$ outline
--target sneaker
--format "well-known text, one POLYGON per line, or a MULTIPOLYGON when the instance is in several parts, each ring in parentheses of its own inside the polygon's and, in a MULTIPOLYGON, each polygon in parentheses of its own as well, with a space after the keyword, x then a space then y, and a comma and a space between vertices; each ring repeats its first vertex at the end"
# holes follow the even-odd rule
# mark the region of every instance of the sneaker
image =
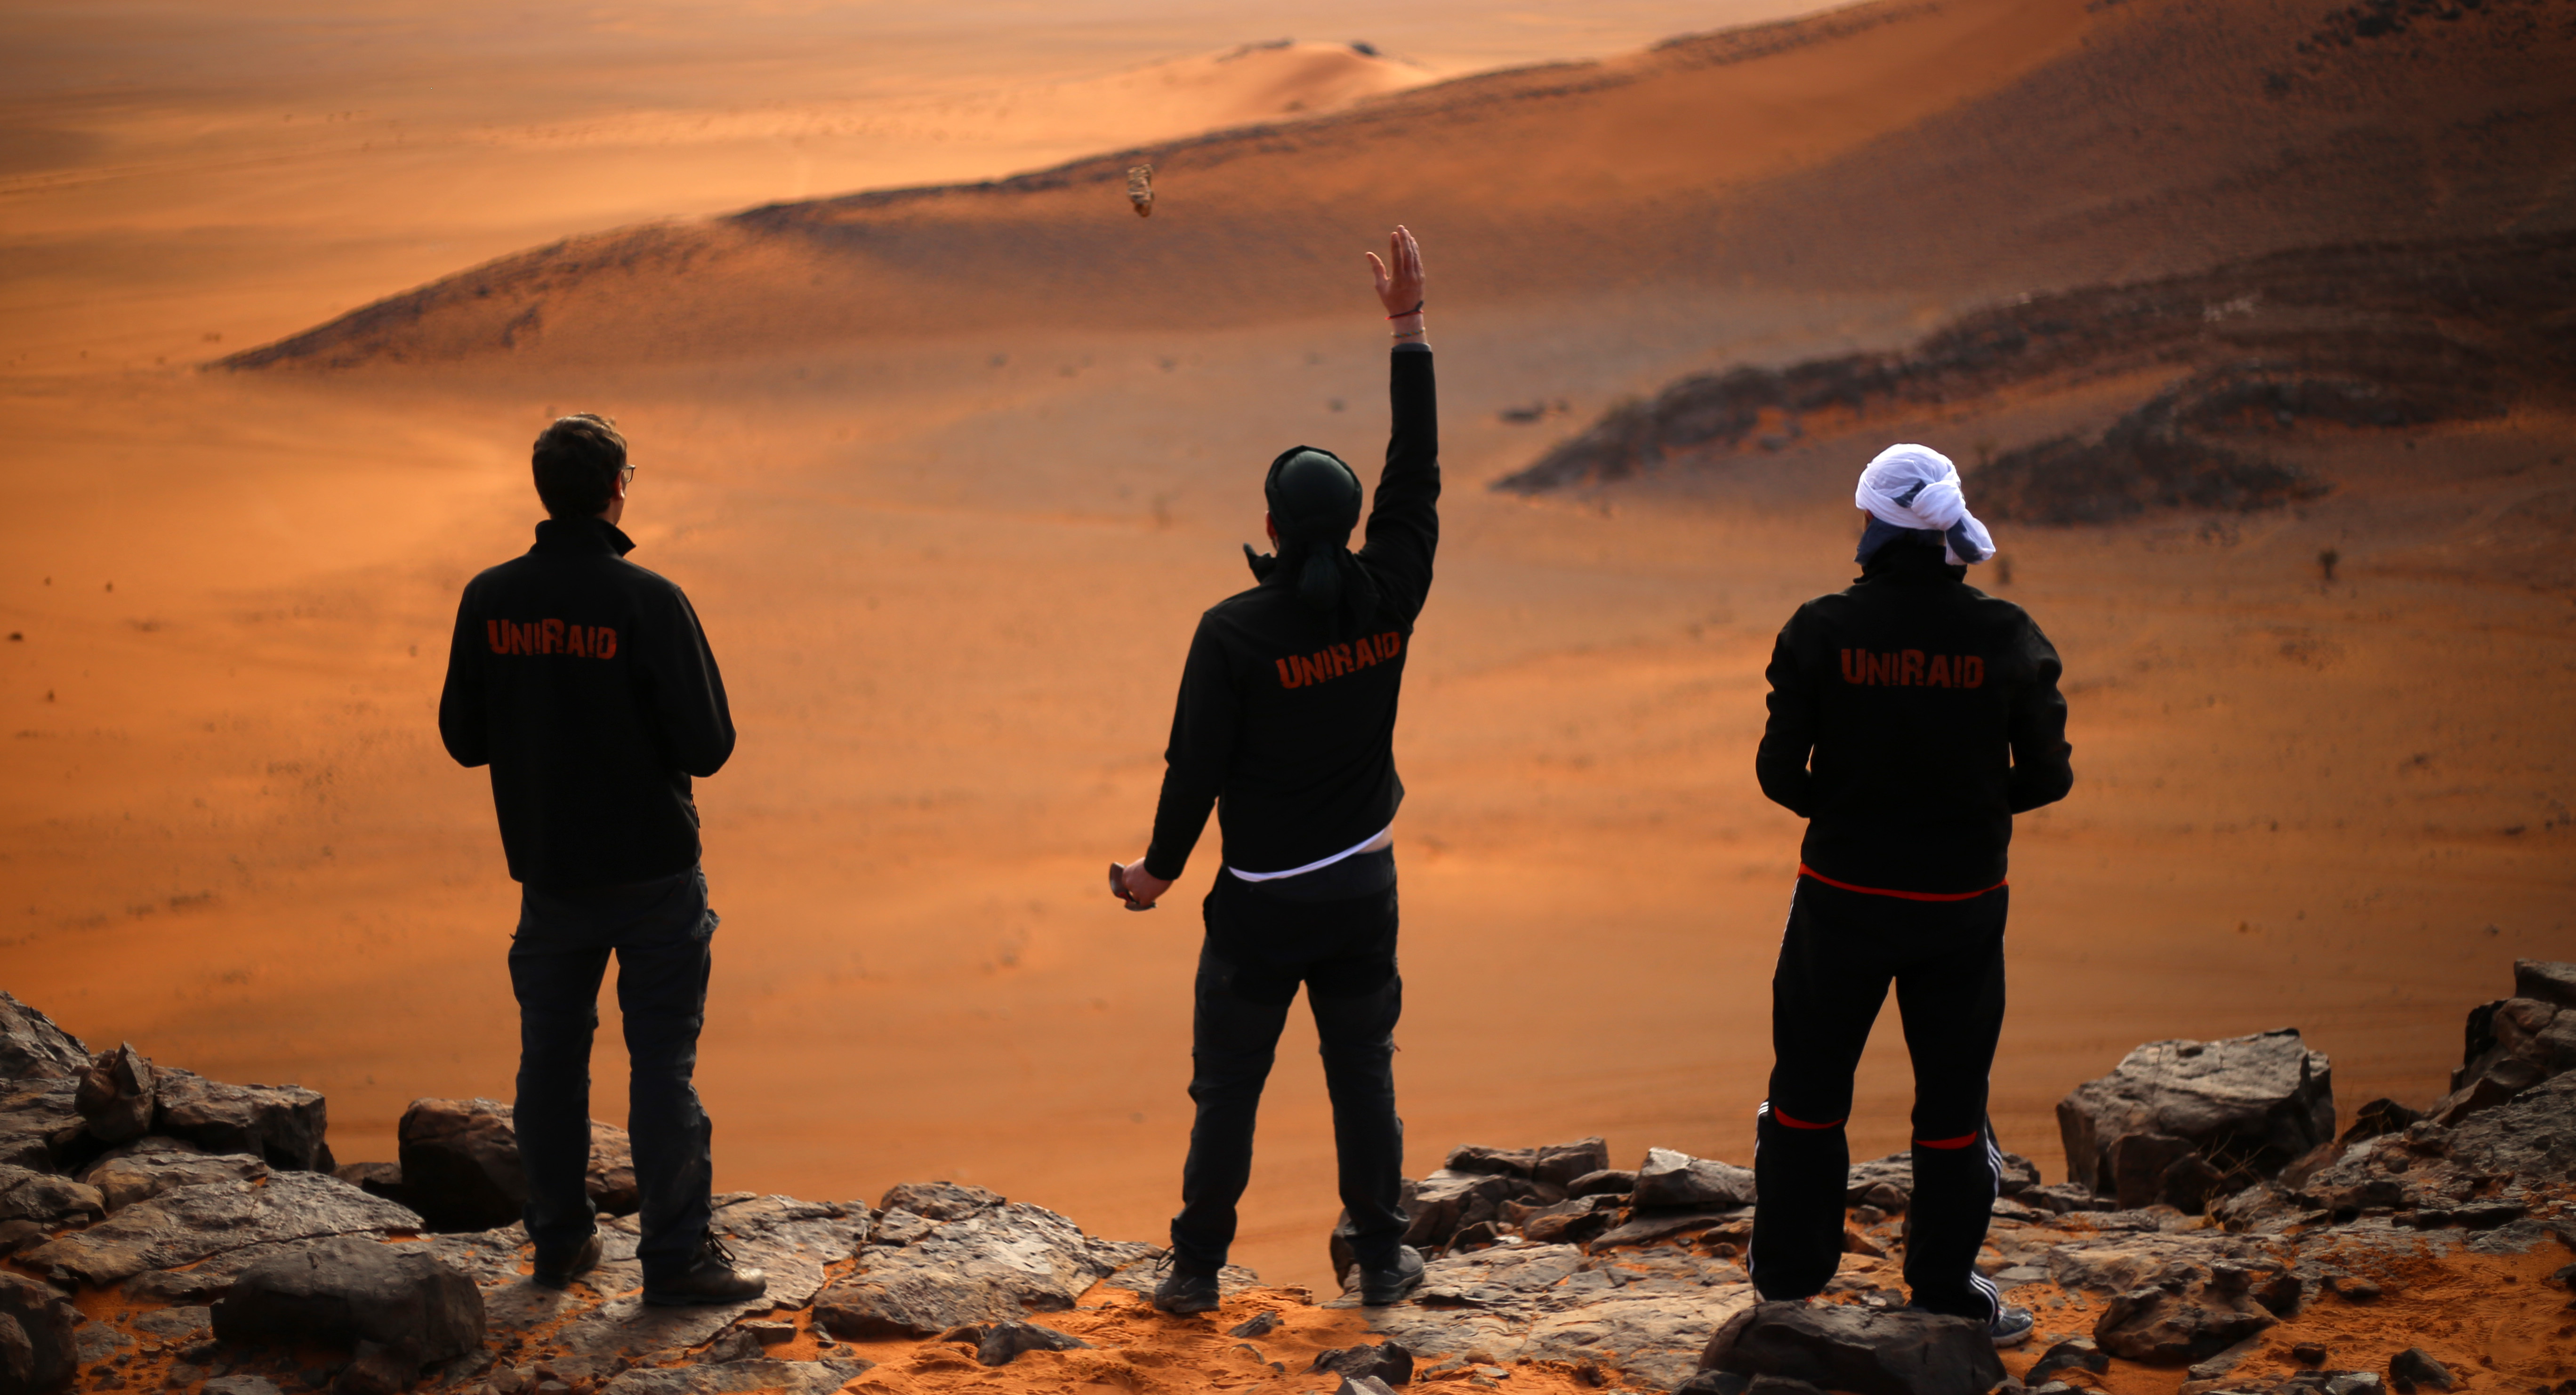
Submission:
POLYGON ((2035 1315, 2026 1308, 2007 1304, 2000 1306, 1997 1315, 1992 1319, 1989 1329, 1994 1346, 1998 1348, 2017 1346, 2029 1340, 2035 1332, 2035 1315))
POLYGON ((1384 1306, 1400 1302, 1421 1285, 1425 1276, 1425 1264, 1418 1250, 1410 1246, 1399 1246, 1392 1263, 1383 1268, 1360 1267, 1360 1295, 1363 1306, 1384 1306))
POLYGON ((1217 1274, 1200 1272, 1175 1261, 1167 1252, 1162 1261, 1166 1273, 1153 1294, 1152 1303, 1159 1310, 1178 1315, 1188 1315, 1216 1310, 1222 1302, 1217 1274))
POLYGON ((594 1269, 602 1259, 602 1238, 595 1228, 569 1258, 559 1263, 540 1257, 534 1265, 531 1281, 540 1287, 560 1291, 566 1289, 573 1279, 594 1269))
POLYGON ((689 1269, 676 1278, 659 1284, 648 1281, 643 1291, 643 1303, 660 1306, 715 1305, 743 1302, 764 1296, 767 1286, 765 1272, 760 1268, 742 1266, 719 1240, 710 1234, 705 1237, 689 1269))

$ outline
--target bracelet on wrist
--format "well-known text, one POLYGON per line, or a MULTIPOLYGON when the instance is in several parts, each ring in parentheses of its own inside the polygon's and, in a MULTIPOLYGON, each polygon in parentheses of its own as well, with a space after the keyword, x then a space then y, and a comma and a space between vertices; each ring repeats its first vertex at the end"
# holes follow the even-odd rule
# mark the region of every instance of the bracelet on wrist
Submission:
POLYGON ((1427 302, 1418 300, 1415 306, 1405 312, 1398 312, 1385 317, 1390 320, 1395 320, 1422 313, 1427 302))

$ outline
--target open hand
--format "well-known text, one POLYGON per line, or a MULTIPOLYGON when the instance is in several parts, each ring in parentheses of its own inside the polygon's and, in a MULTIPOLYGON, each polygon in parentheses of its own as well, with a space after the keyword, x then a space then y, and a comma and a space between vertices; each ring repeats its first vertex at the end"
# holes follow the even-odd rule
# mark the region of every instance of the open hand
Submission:
POLYGON ((1388 256, 1384 262, 1374 253, 1365 254, 1373 270, 1376 291, 1390 318, 1418 313, 1424 302, 1424 273, 1417 241, 1408 229, 1400 225, 1390 234, 1388 256))

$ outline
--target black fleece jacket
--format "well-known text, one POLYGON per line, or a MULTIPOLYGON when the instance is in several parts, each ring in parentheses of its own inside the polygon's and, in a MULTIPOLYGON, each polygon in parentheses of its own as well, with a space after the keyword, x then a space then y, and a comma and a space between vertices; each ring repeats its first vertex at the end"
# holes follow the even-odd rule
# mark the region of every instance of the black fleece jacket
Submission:
POLYGON ((1357 559, 1379 594, 1372 621, 1337 635, 1335 619, 1311 611, 1298 597, 1293 567, 1281 566, 1264 582, 1203 612, 1186 661, 1146 869, 1157 878, 1177 879, 1202 832, 1212 803, 1217 806, 1227 866, 1271 873, 1303 865, 1363 841, 1392 822, 1403 794, 1391 750, 1401 681, 1415 623, 1431 583, 1440 485, 1433 358, 1423 345, 1394 348, 1390 366, 1392 435, 1357 559))
POLYGON ((524 883, 553 889, 636 883, 688 870, 700 857, 699 824, 690 778, 712 776, 731 755, 736 740, 722 681, 698 620, 680 587, 624 558, 634 542, 604 520, 541 521, 530 552, 478 575, 464 588, 438 718, 446 749, 462 766, 490 765, 494 800, 511 876, 524 883))
POLYGON ((1904 540, 1881 549, 1850 588, 1804 604, 1780 632, 1769 667, 1769 719, 1755 765, 1766 796, 1810 821, 1800 855, 1807 869, 1823 878, 1875 890, 1944 894, 1978 892, 2005 881, 2012 815, 2062 799, 2073 784, 2058 654, 2024 610, 1964 585, 1965 568, 1944 564, 1941 549, 1904 540))

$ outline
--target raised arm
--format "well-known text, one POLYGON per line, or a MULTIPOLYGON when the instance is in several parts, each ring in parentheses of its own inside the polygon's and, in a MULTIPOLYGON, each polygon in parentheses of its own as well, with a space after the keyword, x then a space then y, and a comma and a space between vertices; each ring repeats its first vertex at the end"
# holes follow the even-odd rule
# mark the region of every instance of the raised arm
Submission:
POLYGON ((1391 432, 1386 458, 1366 526, 1361 556, 1411 593, 1409 608, 1417 609, 1429 585, 1438 536, 1437 502, 1440 490, 1436 396, 1423 316, 1425 282, 1419 246, 1409 230, 1399 226, 1390 236, 1387 261, 1369 253, 1377 294, 1387 312, 1394 344, 1390 365, 1391 432))

